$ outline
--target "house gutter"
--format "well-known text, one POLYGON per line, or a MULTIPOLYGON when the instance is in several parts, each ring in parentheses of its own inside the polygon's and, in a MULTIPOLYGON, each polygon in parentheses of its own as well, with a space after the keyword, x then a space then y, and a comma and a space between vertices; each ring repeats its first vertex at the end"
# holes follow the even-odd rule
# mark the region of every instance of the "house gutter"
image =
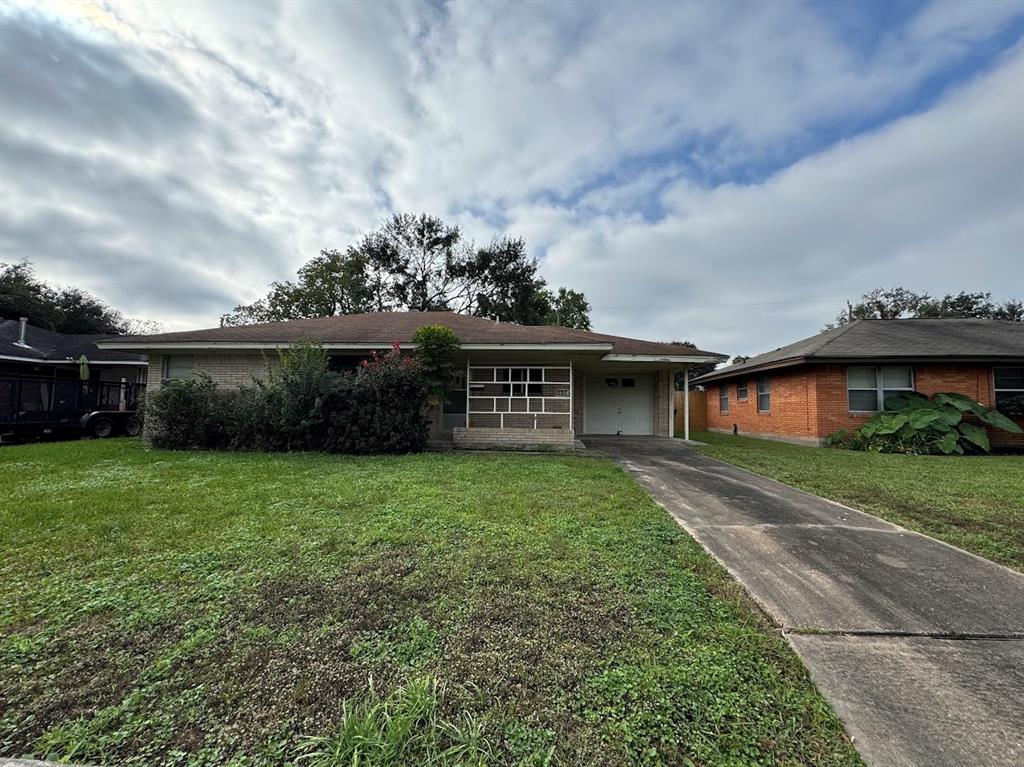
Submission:
MULTIPOLYGON (((164 342, 140 343, 105 341, 96 343, 97 347, 104 350, 181 351, 224 350, 272 350, 290 348, 295 342, 266 343, 262 342, 164 342)), ((547 344, 519 344, 479 343, 477 344, 461 344, 460 349, 467 351, 542 351, 593 352, 611 351, 615 346, 610 343, 574 344, 559 343, 547 344)), ((346 342, 342 343, 321 343, 323 349, 332 351, 347 350, 357 351, 386 350, 392 348, 393 343, 363 343, 346 342)), ((417 344, 399 342, 403 349, 415 349, 417 344)))

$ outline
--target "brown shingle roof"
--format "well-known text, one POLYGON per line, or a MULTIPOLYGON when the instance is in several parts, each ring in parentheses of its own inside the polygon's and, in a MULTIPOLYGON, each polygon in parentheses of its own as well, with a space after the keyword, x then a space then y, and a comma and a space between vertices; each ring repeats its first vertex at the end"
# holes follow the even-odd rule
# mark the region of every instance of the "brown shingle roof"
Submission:
POLYGON ((856 320, 839 328, 827 331, 751 358, 746 362, 724 367, 695 380, 699 383, 714 381, 762 369, 786 367, 812 361, 836 361, 935 360, 1024 361, 1024 323, 998 320, 946 318, 941 319, 856 320))
POLYGON ((335 346, 347 344, 410 344, 415 331, 424 325, 442 324, 451 328, 463 344, 539 345, 592 344, 599 350, 612 344, 611 354, 624 355, 692 356, 713 358, 725 356, 674 344, 647 341, 554 326, 525 326, 450 312, 384 312, 359 314, 167 333, 143 336, 125 336, 110 340, 110 348, 145 349, 158 345, 207 343, 228 348, 233 344, 274 346, 306 339, 335 346))

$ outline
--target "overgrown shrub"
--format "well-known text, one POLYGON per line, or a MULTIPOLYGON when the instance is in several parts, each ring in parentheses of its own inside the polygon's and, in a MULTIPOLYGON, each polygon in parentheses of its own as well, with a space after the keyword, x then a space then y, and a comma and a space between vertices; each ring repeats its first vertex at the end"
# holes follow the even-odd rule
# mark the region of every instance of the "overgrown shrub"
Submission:
POLYGON ((444 400, 455 372, 455 357, 461 345, 452 328, 439 324, 418 328, 413 336, 413 341, 416 346, 415 356, 430 393, 435 400, 444 400))
POLYGON ((1015 433, 1021 433, 1021 427, 1001 413, 986 407, 960 393, 937 393, 932 400, 915 392, 894 394, 886 399, 886 410, 871 417, 861 428, 854 432, 837 432, 827 437, 827 445, 849 449, 899 453, 960 455, 971 452, 989 452, 991 447, 985 425, 1015 433))
POLYGON ((201 375, 192 379, 166 381, 160 388, 148 392, 146 403, 146 433, 154 445, 170 449, 186 449, 217 446, 224 441, 221 395, 216 384, 207 376, 201 375))
POLYGON ((281 353, 280 365, 274 368, 267 381, 240 388, 220 389, 207 377, 167 382, 150 394, 147 435, 154 446, 172 449, 212 448, 270 452, 305 450, 366 454, 415 452, 423 449, 428 435, 427 409, 428 387, 414 360, 403 358, 397 346, 388 355, 374 355, 354 372, 330 372, 323 348, 315 344, 302 342, 281 353))

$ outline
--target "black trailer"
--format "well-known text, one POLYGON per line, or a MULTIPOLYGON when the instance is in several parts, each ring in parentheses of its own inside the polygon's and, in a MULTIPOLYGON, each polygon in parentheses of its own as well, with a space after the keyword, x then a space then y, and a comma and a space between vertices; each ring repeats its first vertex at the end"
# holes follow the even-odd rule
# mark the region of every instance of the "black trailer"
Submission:
POLYGON ((123 381, 83 381, 36 376, 2 375, 0 379, 0 441, 20 441, 28 439, 65 438, 88 436, 103 438, 119 434, 138 435, 142 429, 138 409, 145 385, 123 381))

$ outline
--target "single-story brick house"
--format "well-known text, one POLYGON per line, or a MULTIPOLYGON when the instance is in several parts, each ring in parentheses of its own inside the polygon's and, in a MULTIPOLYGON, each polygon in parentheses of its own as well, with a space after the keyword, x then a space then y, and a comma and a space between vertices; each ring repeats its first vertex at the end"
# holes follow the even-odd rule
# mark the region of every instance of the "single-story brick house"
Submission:
MULTIPOLYGON (((1023 426, 1024 398, 1024 323, 977 319, 908 319, 904 320, 858 320, 694 379, 706 389, 708 429, 797 442, 819 444, 833 431, 856 429, 883 406, 886 393, 911 390, 930 396, 939 392, 960 392, 990 407, 1000 408, 1023 426)), ((994 444, 1023 444, 1020 435, 990 430, 994 444)))
POLYGON ((454 313, 412 311, 371 313, 110 339, 102 347, 129 350, 149 355, 150 385, 203 372, 222 385, 243 385, 267 375, 280 350, 301 339, 321 342, 336 369, 350 368, 373 352, 388 349, 396 342, 411 350, 413 333, 422 326, 440 324, 451 328, 460 339, 459 372, 451 386, 448 402, 438 405, 432 415, 431 438, 452 441, 457 447, 532 446, 572 447, 578 434, 674 435, 673 382, 677 370, 688 376, 690 366, 723 360, 725 356, 674 344, 653 342, 553 326, 524 326, 454 313))

